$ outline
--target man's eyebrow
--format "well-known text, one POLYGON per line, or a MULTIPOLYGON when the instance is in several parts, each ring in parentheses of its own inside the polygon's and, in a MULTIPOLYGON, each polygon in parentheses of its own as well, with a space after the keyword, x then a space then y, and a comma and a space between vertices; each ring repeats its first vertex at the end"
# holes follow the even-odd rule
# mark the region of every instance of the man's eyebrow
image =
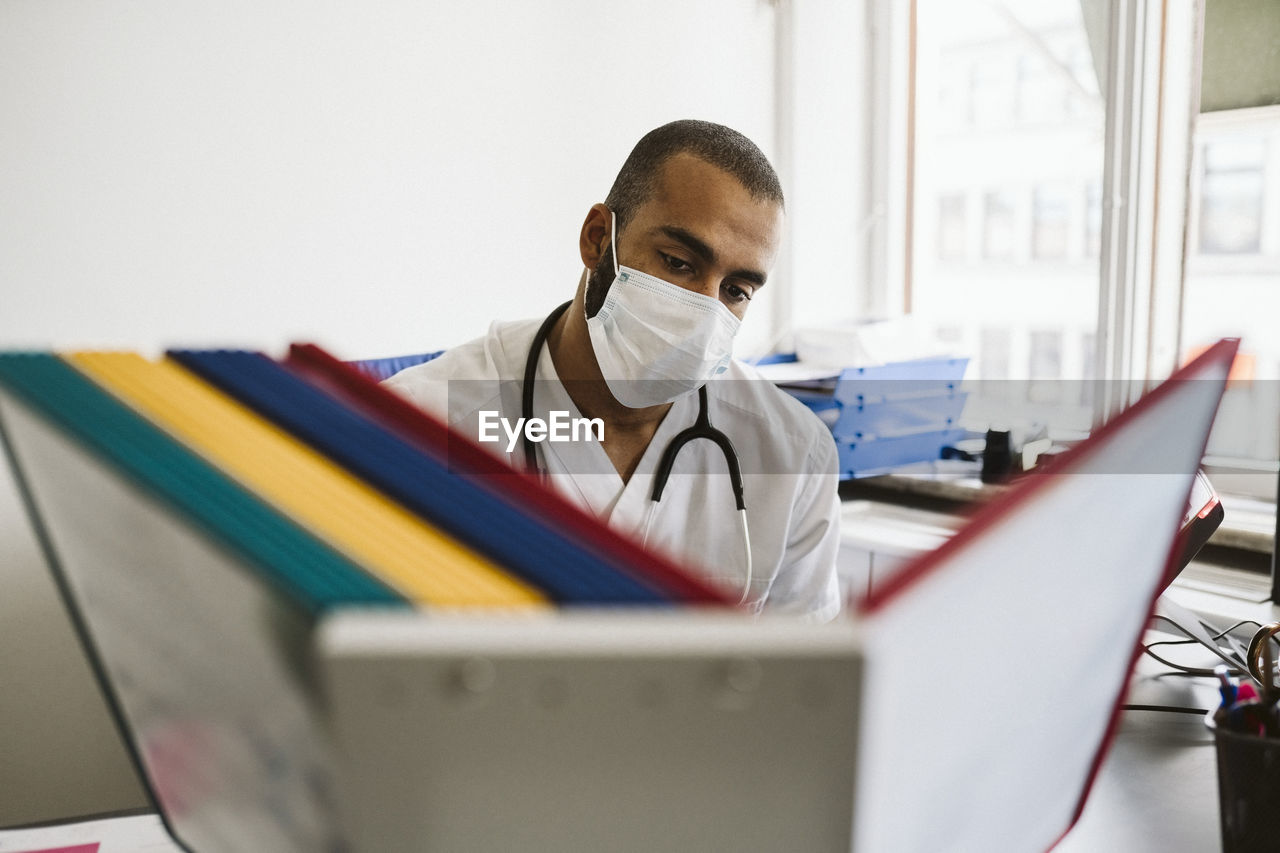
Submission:
MULTIPOLYGON (((714 265, 716 261, 716 253, 709 245, 685 229, 674 226, 661 226, 658 230, 668 237, 682 244, 701 259, 705 263, 714 265)), ((765 273, 754 270, 743 269, 731 272, 727 277, 740 279, 751 283, 758 287, 763 286, 768 278, 765 273)))

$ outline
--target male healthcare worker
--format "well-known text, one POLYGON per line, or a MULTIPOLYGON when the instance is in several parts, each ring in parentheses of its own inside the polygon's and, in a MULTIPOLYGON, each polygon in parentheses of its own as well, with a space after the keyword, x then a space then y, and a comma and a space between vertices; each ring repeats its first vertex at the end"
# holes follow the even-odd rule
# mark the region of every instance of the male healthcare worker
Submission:
POLYGON ((610 524, 718 582, 751 607, 827 621, 841 609, 835 566, 839 535, 835 447, 829 432, 809 410, 730 356, 734 335, 778 255, 785 203, 777 175, 757 146, 736 131, 703 121, 677 121, 643 136, 624 164, 603 204, 592 205, 578 235, 583 271, 572 302, 545 318, 492 324, 487 335, 392 377, 387 385, 521 467, 532 461, 556 489, 610 524), (738 511, 723 447, 701 438, 682 445, 658 503, 651 500, 664 451, 680 433, 701 418, 727 436, 741 465, 746 518, 738 511), (584 429, 558 429, 560 441, 549 440, 546 425, 557 411, 562 426, 577 419, 584 429), (529 441, 520 429, 522 418, 544 422, 529 441), (534 374, 532 406, 522 399, 524 376, 534 374), (596 419, 594 431, 582 419, 596 419))

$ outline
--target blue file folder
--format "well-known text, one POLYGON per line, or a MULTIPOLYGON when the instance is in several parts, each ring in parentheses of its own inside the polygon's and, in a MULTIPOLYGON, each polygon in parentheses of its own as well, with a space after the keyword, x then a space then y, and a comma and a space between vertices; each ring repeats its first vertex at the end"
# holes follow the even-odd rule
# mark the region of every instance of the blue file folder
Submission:
POLYGON ((424 453, 382 426, 357 413, 262 354, 248 351, 220 350, 205 351, 175 350, 168 354, 180 364, 343 465, 438 526, 541 589, 555 602, 577 604, 670 604, 674 598, 645 581, 601 562, 600 557, 475 483, 450 471, 446 463, 424 453))

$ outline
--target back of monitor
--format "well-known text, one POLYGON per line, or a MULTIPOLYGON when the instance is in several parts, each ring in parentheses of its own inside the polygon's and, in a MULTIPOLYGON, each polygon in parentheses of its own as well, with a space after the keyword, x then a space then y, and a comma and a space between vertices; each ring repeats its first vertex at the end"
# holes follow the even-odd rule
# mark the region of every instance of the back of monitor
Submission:
POLYGON ((847 622, 815 627, 790 620, 753 620, 736 613, 614 612, 471 616, 341 614, 325 623, 318 642, 331 725, 338 744, 343 816, 354 850, 524 851, 611 850, 849 851, 861 665, 855 628, 847 622))

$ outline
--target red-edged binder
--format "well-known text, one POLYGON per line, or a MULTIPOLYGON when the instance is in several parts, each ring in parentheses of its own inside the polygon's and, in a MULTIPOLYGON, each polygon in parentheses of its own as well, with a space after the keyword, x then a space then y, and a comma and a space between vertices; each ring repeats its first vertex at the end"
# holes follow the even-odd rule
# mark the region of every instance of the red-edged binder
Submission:
POLYGON ((1140 649, 1140 640, 1177 554, 1179 525, 1239 341, 1224 339, 1039 474, 1029 476, 983 509, 952 539, 908 566, 863 601, 867 666, 862 719, 856 849, 905 851, 983 849, 999 836, 1003 850, 1051 849, 1074 827, 1116 731, 1122 700, 1140 649))
POLYGON ((545 487, 531 474, 513 469, 464 436, 452 432, 438 420, 382 386, 351 365, 342 362, 313 344, 294 344, 284 362, 286 367, 392 430, 415 446, 445 462, 458 474, 467 477, 597 553, 601 559, 629 573, 647 579, 689 603, 724 605, 733 604, 727 593, 616 532, 545 487))

